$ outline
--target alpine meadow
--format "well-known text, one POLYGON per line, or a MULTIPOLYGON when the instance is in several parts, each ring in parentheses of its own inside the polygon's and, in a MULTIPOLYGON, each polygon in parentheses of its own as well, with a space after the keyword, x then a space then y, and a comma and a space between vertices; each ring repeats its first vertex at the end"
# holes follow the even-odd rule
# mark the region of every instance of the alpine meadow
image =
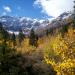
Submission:
POLYGON ((32 0, 0 0, 0 75, 75 75, 75 1, 71 0, 32 0))

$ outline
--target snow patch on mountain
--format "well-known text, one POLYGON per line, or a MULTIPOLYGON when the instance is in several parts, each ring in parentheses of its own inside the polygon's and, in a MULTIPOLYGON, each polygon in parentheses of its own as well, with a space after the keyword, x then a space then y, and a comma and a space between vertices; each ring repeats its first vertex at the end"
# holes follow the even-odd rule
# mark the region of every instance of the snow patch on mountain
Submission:
POLYGON ((58 27, 62 24, 61 23, 65 24, 66 22, 63 23, 64 19, 65 19, 71 16, 73 14, 65 12, 64 13, 60 15, 60 16, 55 19, 56 18, 50 18, 52 19, 49 18, 45 20, 44 19, 38 20, 39 19, 34 19, 27 17, 20 17, 6 16, 1 16, 0 18, 0 22, 2 22, 4 27, 8 30, 9 33, 13 33, 13 32, 17 35, 21 29, 24 33, 25 34, 27 34, 25 35, 29 34, 29 33, 32 28, 36 29, 34 30, 39 32, 40 31, 44 32, 42 31, 53 27, 58 27))

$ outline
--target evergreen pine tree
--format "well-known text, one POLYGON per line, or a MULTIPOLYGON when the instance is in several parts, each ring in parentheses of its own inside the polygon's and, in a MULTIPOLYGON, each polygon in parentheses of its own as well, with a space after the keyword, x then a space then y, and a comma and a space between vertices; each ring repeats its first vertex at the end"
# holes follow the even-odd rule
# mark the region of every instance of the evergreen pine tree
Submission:
POLYGON ((20 45, 23 40, 24 40, 25 36, 22 31, 21 29, 18 36, 19 41, 20 45))
POLYGON ((67 32, 68 32, 69 25, 64 25, 61 29, 60 33, 61 32, 63 34, 67 32))
POLYGON ((13 33, 11 37, 11 40, 13 43, 14 48, 16 44, 16 37, 14 33, 13 33))
POLYGON ((47 37, 49 34, 49 30, 47 28, 46 33, 47 37))
POLYGON ((36 46, 37 47, 38 45, 37 40, 38 42, 38 37, 39 36, 35 35, 35 33, 33 29, 31 29, 29 40, 29 44, 33 46, 36 46))
POLYGON ((7 43, 5 42, 9 39, 9 35, 7 31, 3 28, 2 23, 0 23, 0 40, 4 40, 2 41, 4 42, 7 43))
POLYGON ((53 28, 50 28, 48 31, 49 34, 52 35, 54 34, 54 32, 53 28))

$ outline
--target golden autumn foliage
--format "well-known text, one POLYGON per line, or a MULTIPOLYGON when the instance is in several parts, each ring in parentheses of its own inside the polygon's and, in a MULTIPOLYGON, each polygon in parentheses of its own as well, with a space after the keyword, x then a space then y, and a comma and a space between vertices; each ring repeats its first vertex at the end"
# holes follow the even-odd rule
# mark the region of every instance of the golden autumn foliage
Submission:
POLYGON ((51 35, 42 37, 43 38, 39 38, 38 42, 38 46, 37 48, 33 46, 30 46, 29 43, 29 39, 27 38, 25 38, 21 45, 15 48, 17 48, 17 51, 21 51, 23 53, 27 53, 32 54, 32 55, 34 59, 34 56, 38 58, 42 58, 40 57, 44 58, 43 62, 45 62, 47 64, 51 64, 56 72, 57 72, 57 75, 75 75, 75 30, 71 27, 69 27, 68 32, 64 34, 63 38, 61 34, 59 34, 59 33, 52 36, 51 35))
POLYGON ((44 57, 47 64, 52 64, 54 68, 57 72, 57 75, 75 75, 75 30, 71 28, 69 28, 67 34, 66 32, 63 38, 61 35, 62 34, 57 34, 59 35, 52 37, 52 38, 48 40, 50 41, 46 43, 44 53, 45 53, 44 57))
MULTIPOLYGON (((42 37, 43 38, 39 38, 38 43, 38 47, 30 46, 29 43, 29 38, 25 38, 21 44, 20 45, 17 38, 16 40, 16 44, 15 49, 20 52, 24 54, 26 54, 32 58, 30 59, 36 60, 36 58, 39 62, 39 60, 43 63, 50 65, 52 65, 54 69, 57 73, 57 75, 75 75, 75 29, 74 29, 70 26, 68 30, 68 32, 64 33, 64 36, 62 36, 62 33, 59 33, 59 29, 56 34, 42 37)), ((14 47, 12 42, 10 40, 6 43, 12 48, 14 47)), ((1 40, 0 43, 2 42, 1 40)))
POLYGON ((71 27, 69 27, 68 32, 64 34, 63 38, 62 35, 62 33, 57 32, 59 33, 52 36, 51 35, 42 37, 43 38, 39 38, 38 42, 38 46, 37 48, 33 46, 30 46, 29 43, 29 39, 27 38, 25 38, 23 42, 22 41, 21 45, 16 47, 17 51, 21 51, 23 53, 33 54, 32 55, 34 59, 35 57, 40 59, 43 58, 44 58, 43 62, 45 62, 47 64, 51 64, 56 72, 57 72, 57 75, 75 75, 75 30, 71 27))

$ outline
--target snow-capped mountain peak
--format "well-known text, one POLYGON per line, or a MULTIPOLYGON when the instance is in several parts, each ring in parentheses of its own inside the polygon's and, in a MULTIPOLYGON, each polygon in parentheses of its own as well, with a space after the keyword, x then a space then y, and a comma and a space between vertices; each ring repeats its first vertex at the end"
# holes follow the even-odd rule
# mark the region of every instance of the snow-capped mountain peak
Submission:
POLYGON ((39 30, 40 31, 41 29, 41 31, 49 29, 53 27, 55 27, 53 28, 61 26, 61 22, 63 25, 67 23, 65 20, 65 19, 69 18, 72 14, 65 12, 64 13, 60 15, 60 16, 55 19, 47 19, 45 20, 41 19, 41 20, 29 18, 30 17, 20 17, 6 16, 1 16, 0 18, 0 22, 4 25, 2 26, 6 28, 4 29, 6 29, 10 32, 17 32, 17 33, 21 30, 26 34, 28 34, 33 27, 36 31, 39 30))

